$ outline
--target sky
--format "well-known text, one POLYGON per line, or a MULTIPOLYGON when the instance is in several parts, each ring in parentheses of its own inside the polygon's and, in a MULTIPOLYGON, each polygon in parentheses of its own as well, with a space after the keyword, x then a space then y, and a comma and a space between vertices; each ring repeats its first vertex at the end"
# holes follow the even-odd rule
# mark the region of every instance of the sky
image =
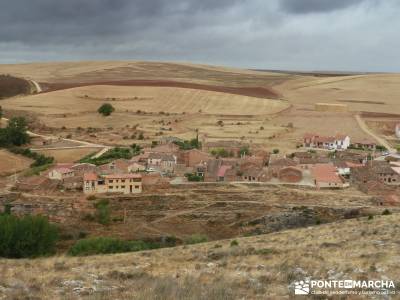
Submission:
POLYGON ((396 0, 64 0, 20 0, 4 1, 0 1, 0 63, 15 63, 45 61, 112 60, 179 61, 246 68, 312 71, 316 70, 400 72, 400 16, 400 1, 396 0))

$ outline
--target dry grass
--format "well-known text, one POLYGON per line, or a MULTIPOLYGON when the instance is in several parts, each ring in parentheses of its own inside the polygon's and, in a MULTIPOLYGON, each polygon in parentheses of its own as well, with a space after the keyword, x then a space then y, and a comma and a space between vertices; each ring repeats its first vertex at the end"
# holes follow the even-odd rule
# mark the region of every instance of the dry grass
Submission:
POLYGON ((16 155, 5 150, 0 150, 0 175, 3 176, 12 174, 27 169, 33 161, 25 157, 18 155, 16 155))
POLYGON ((288 81, 274 88, 283 93, 284 98, 295 104, 310 107, 319 102, 347 104, 352 111, 364 111, 390 113, 400 113, 400 104, 398 100, 400 96, 400 74, 370 74, 372 75, 352 76, 311 79, 307 77, 292 81, 288 81))
POLYGON ((66 163, 75 162, 89 154, 100 151, 99 150, 99 148, 79 148, 75 149, 70 149, 48 150, 41 150, 35 151, 44 155, 54 157, 56 162, 59 163, 66 163))
POLYGON ((179 88, 157 87, 128 87, 106 86, 89 86, 87 87, 77 88, 38 95, 7 100, 3 101, 3 107, 7 109, 24 110, 28 109, 34 113, 46 115, 67 113, 70 114, 86 114, 95 113, 100 105, 105 102, 109 102, 115 107, 117 111, 124 112, 128 111, 133 112, 139 110, 147 112, 186 113, 196 113, 200 111, 207 114, 244 115, 261 115, 277 113, 288 107, 287 103, 278 100, 260 99, 256 98, 209 91, 179 88))
POLYGON ((297 280, 309 276, 316 279, 391 279, 399 287, 400 272, 398 268, 399 230, 400 215, 374 217, 373 221, 363 218, 308 228, 287 231, 254 237, 237 239, 238 245, 232 247, 230 240, 129 254, 109 255, 80 258, 57 257, 45 259, 29 260, 1 260, 0 292, 6 297, 30 295, 42 299, 76 299, 79 295, 84 299, 224 299, 277 299, 294 295, 290 284, 297 280))
POLYGON ((42 82, 95 82, 101 80, 151 79, 153 80, 164 79, 187 82, 227 86, 266 86, 284 81, 295 76, 284 74, 254 71, 222 67, 181 63, 167 63, 130 61, 85 61, 81 62, 71 62, 41 63, 10 65, 0 65, 0 73, 10 74, 36 80, 42 82))

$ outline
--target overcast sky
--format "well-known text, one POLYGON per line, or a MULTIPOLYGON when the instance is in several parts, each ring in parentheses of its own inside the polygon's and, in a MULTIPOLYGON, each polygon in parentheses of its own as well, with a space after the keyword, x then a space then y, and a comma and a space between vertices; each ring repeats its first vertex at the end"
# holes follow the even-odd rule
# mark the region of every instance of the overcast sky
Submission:
POLYGON ((2 0, 0 4, 0 63, 12 63, 38 61, 124 59, 135 60, 184 61, 260 69, 386 71, 400 72, 400 0, 63 0, 2 0))

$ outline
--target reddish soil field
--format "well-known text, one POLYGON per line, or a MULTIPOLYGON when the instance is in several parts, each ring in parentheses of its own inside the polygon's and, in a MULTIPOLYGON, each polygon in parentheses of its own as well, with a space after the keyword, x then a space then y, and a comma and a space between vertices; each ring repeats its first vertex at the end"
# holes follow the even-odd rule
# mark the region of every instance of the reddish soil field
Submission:
POLYGON ((261 98, 275 99, 281 97, 277 92, 270 88, 258 87, 230 87, 216 86, 200 84, 171 81, 141 80, 124 80, 122 81, 102 81, 86 83, 40 83, 40 85, 45 92, 49 92, 66 89, 85 86, 102 85, 125 86, 143 86, 166 87, 172 87, 194 89, 226 93, 261 98))
POLYGON ((29 94, 31 89, 29 82, 23 79, 18 78, 6 75, 0 75, 0 99, 5 98, 11 97, 22 94, 29 94))

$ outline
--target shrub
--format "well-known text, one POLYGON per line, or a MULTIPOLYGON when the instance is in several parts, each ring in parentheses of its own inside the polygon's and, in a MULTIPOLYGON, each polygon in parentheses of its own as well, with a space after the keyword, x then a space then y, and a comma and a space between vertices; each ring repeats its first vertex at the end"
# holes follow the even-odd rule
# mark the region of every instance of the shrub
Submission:
POLYGON ((103 115, 104 116, 110 116, 115 110, 115 109, 111 104, 107 103, 103 104, 103 105, 99 107, 98 112, 98 113, 103 115))
POLYGON ((108 254, 140 251, 159 248, 160 247, 158 244, 141 241, 125 241, 113 238, 105 237, 99 237, 95 238, 90 238, 77 241, 73 246, 69 249, 68 254, 72 256, 84 256, 100 254, 108 254))
POLYGON ((381 152, 387 151, 387 148, 386 147, 381 145, 377 145, 376 148, 377 151, 383 151, 381 152))
POLYGON ((110 211, 109 204, 108 200, 102 199, 95 205, 96 209, 97 209, 96 216, 98 222, 103 225, 108 225, 110 222, 110 211))
POLYGON ((44 165, 35 167, 30 166, 32 167, 30 169, 25 171, 23 174, 24 177, 28 177, 36 175, 38 175, 43 172, 50 168, 53 165, 51 164, 46 164, 48 165, 44 165))
POLYGON ((186 239, 185 240, 185 244, 194 244, 203 243, 208 241, 208 237, 206 235, 200 234, 194 234, 192 235, 186 239))
POLYGON ((227 151, 226 149, 222 148, 219 148, 211 150, 211 153, 213 156, 225 158, 233 156, 233 153, 227 151))
POLYGON ((185 173, 185 176, 188 180, 190 182, 199 182, 204 181, 204 178, 201 176, 199 176, 195 174, 191 173, 187 173, 186 175, 185 173))
POLYGON ((279 149, 273 149, 273 154, 277 154, 281 151, 279 149))
POLYGON ((234 247, 239 245, 239 242, 236 240, 232 240, 230 244, 231 247, 234 247))
POLYGON ((129 148, 125 148, 117 147, 109 150, 101 156, 97 158, 92 158, 95 153, 92 153, 79 160, 80 163, 89 163, 97 165, 101 165, 106 164, 114 160, 122 158, 123 159, 131 159, 132 157, 140 154, 142 148, 139 146, 134 144, 129 148))
POLYGON ((390 215, 391 214, 390 210, 386 209, 382 212, 382 215, 390 215))
POLYGON ((40 216, 26 216, 21 218, 11 215, 0 215, 0 256, 10 258, 28 258, 48 255, 54 253, 56 243, 58 239, 58 228, 48 222, 47 218, 40 216))
POLYGON ((201 147, 201 142, 196 138, 194 138, 190 140, 180 141, 175 141, 174 143, 179 146, 181 150, 187 150, 196 149, 200 149, 201 147))
POLYGON ((244 147, 240 149, 240 156, 249 155, 250 155, 250 151, 248 147, 244 147))

